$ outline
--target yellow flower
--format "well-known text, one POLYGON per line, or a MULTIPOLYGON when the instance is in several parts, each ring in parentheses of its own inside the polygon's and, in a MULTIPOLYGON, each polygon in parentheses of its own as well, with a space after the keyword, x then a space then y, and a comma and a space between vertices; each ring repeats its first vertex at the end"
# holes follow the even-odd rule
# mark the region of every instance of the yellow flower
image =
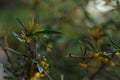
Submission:
POLYGON ((25 43, 29 43, 33 40, 30 38, 26 37, 25 39, 25 43))
POLYGON ((43 68, 44 68, 47 73, 49 73, 49 64, 45 61, 47 60, 43 55, 43 57, 40 63, 43 68))
POLYGON ((80 66, 84 68, 87 68, 88 65, 84 63, 80 63, 80 66))
POLYGON ((40 28, 41 24, 36 24, 33 22, 29 22, 28 27, 28 31, 32 34, 33 34, 38 31, 40 30, 40 28))
POLYGON ((37 72, 35 74, 30 80, 36 80, 41 79, 45 77, 45 74, 37 72))

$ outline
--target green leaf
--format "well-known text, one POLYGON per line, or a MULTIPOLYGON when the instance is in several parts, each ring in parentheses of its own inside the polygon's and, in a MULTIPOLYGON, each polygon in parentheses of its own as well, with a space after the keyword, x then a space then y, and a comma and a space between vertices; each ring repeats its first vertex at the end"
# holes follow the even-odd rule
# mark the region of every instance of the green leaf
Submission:
POLYGON ((25 26, 19 18, 16 18, 17 20, 23 28, 26 32, 27 30, 25 26))
POLYGON ((39 30, 41 31, 37 31, 34 33, 32 34, 34 35, 47 34, 63 34, 63 33, 55 31, 49 30, 39 30))
POLYGON ((17 41, 23 42, 24 39, 16 33, 14 31, 13 35, 19 40, 17 41))
POLYGON ((38 63, 37 62, 37 67, 39 72, 41 73, 45 71, 44 70, 40 64, 38 63))
POLYGON ((41 43, 52 51, 56 53, 56 50, 52 47, 48 46, 48 44, 41 40, 40 41, 41 43))
POLYGON ((120 48, 119 44, 115 42, 107 32, 105 32, 106 35, 111 42, 112 44, 118 48, 120 48))
POLYGON ((91 42, 87 40, 87 42, 94 51, 97 52, 97 50, 91 42))
POLYGON ((17 52, 16 50, 9 48, 5 48, 8 50, 16 54, 20 54, 19 55, 24 53, 17 52))
POLYGON ((32 59, 32 62, 38 64, 39 62, 39 60, 37 59, 32 59))

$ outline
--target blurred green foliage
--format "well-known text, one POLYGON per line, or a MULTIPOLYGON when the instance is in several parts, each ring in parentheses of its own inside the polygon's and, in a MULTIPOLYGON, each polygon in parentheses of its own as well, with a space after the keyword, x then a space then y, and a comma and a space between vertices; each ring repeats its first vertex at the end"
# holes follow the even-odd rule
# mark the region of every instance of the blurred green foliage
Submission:
MULTIPOLYGON (((47 36, 52 40, 48 41, 51 43, 49 43, 55 51, 56 52, 50 52, 47 56, 49 60, 49 62, 51 66, 50 73, 51 77, 56 80, 60 79, 60 75, 64 73, 65 80, 79 80, 83 78, 85 78, 84 80, 86 80, 85 73, 79 66, 73 65, 66 59, 67 54, 81 55, 80 51, 80 47, 79 40, 83 40, 86 39, 90 40, 91 36, 96 36, 98 28, 102 26, 103 28, 103 32, 108 32, 112 36, 115 41, 119 43, 120 41, 120 36, 119 38, 120 30, 120 10, 119 1, 117 0, 111 1, 113 0, 103 0, 108 5, 104 4, 106 6, 112 6, 112 2, 116 4, 114 5, 112 9, 105 12, 102 12, 98 10, 98 12, 92 11, 95 5, 96 6, 101 3, 103 2, 97 2, 97 0, 47 0, 39 0, 39 7, 37 13, 37 19, 43 29, 55 30, 60 31, 65 34, 61 35, 63 36, 57 35, 53 35, 47 36), (90 2, 94 2, 93 3, 91 7, 89 11, 88 9, 90 2), (91 14, 90 10, 91 11, 93 12, 91 14)), ((18 51, 25 52, 23 45, 22 45, 15 39, 11 33, 14 31, 18 32, 18 35, 21 31, 21 28, 16 19, 16 18, 20 18, 24 24, 24 25, 28 25, 29 20, 32 20, 32 16, 34 12, 33 7, 34 3, 33 1, 35 0, 12 0, 14 1, 6 0, 0 0, 0 37, 5 46, 6 43, 3 36, 7 36, 8 46, 6 47, 10 47, 18 51)), ((110 72, 112 76, 114 71, 115 78, 108 75, 104 76, 106 78, 101 80, 116 80, 120 79, 118 73, 119 75, 119 68, 116 70, 111 69, 110 72)), ((102 44, 100 45, 104 47, 101 51, 107 50, 106 49, 106 47, 102 44)), ((107 43, 108 41, 103 39, 101 42, 105 42, 107 43)), ((100 76, 103 76, 103 74, 100 74, 100 76)))

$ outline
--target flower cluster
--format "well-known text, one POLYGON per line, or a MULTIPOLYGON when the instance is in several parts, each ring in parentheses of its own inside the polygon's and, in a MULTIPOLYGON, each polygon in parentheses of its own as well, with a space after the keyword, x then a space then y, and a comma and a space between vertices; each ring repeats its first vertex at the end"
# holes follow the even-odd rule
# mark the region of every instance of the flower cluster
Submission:
POLYGON ((46 75, 47 74, 49 73, 49 63, 48 65, 47 60, 45 56, 42 56, 42 58, 39 54, 37 57, 40 61, 40 64, 44 70, 42 73, 38 72, 36 72, 32 78, 29 80, 36 80, 43 79, 46 75))
POLYGON ((22 41, 25 43, 29 43, 33 40, 31 38, 27 37, 22 41))
POLYGON ((80 63, 79 65, 84 68, 87 68, 88 66, 88 64, 84 63, 80 63))
POLYGON ((49 72, 49 65, 46 61, 48 60, 44 57, 46 56, 43 56, 41 62, 40 63, 41 65, 48 74, 49 72))
POLYGON ((45 77, 45 74, 37 72, 35 74, 30 80, 37 80, 41 79, 45 77))
POLYGON ((112 54, 108 54, 105 52, 101 53, 91 53, 83 55, 82 58, 84 59, 82 63, 79 63, 80 66, 84 68, 90 67, 94 67, 92 66, 96 63, 99 64, 103 64, 108 65, 114 67, 118 65, 118 62, 117 62, 120 58, 120 53, 118 52, 112 54), (88 61, 85 61, 86 60, 88 61))
POLYGON ((95 53, 91 56, 93 56, 93 61, 96 61, 97 63, 108 64, 114 67, 115 65, 116 67, 116 62, 112 60, 112 58, 108 56, 107 57, 104 53, 102 54, 95 53))

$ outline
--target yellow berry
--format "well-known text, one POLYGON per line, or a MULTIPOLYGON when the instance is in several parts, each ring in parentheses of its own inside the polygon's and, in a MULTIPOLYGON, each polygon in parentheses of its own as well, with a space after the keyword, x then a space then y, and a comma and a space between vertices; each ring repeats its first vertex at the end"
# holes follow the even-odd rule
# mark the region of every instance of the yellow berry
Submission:
POLYGON ((120 58, 120 53, 118 52, 116 52, 116 56, 120 58))
POLYGON ((81 63, 80 62, 80 66, 84 68, 87 68, 87 64, 81 63))
POLYGON ((110 60, 108 58, 104 58, 104 62, 106 63, 110 60))
POLYGON ((23 40, 21 41, 25 43, 25 40, 23 40))
POLYGON ((106 52, 103 52, 104 55, 106 55, 106 52))
POLYGON ((45 77, 45 74, 41 73, 40 75, 40 79, 41 78, 45 77))
POLYGON ((46 64, 46 62, 45 61, 41 61, 41 64, 43 68, 46 64))
POLYGON ((46 64, 46 68, 49 68, 49 64, 46 64))
POLYGON ((112 61, 110 61, 110 65, 113 67, 117 66, 116 65, 116 63, 112 61))
POLYGON ((96 53, 94 54, 93 55, 94 58, 98 58, 99 56, 100 55, 96 53))
POLYGON ((40 52, 37 56, 37 57, 41 57, 41 56, 40 52))
POLYGON ((39 59, 41 58, 40 52, 39 54, 37 54, 36 58, 39 59))
POLYGON ((48 60, 44 57, 46 56, 43 56, 43 61, 44 61, 48 60))
POLYGON ((46 66, 44 66, 44 69, 47 70, 49 68, 46 66))
POLYGON ((35 73, 35 78, 39 78, 40 77, 40 73, 38 72, 35 73))
POLYGON ((99 57, 95 59, 97 60, 96 61, 100 63, 101 62, 104 60, 103 57, 99 57))
POLYGON ((37 80, 37 78, 35 77, 33 77, 29 80, 37 80))

